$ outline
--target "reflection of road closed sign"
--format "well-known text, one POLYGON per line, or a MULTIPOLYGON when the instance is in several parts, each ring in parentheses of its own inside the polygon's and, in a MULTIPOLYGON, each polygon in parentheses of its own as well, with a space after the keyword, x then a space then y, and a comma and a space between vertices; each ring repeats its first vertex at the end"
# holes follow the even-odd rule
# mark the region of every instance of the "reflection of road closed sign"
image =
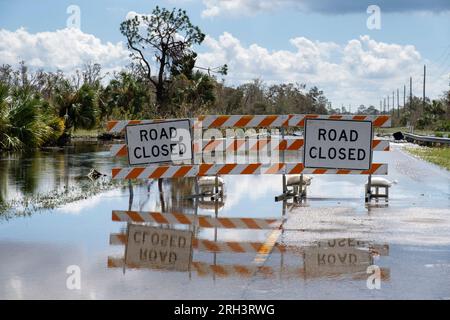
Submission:
POLYGON ((359 247, 366 244, 352 239, 333 239, 328 241, 320 242, 316 246, 305 248, 304 261, 305 271, 308 276, 314 277, 328 275, 332 275, 349 274, 361 272, 365 272, 367 267, 372 264, 371 256, 369 250, 359 247))
POLYGON ((179 230, 165 229, 140 225, 135 225, 131 224, 128 228, 128 236, 125 259, 126 264, 147 268, 166 269, 180 271, 187 271, 191 260, 192 244, 192 232, 179 230))
POLYGON ((369 170, 372 159, 372 152, 371 148, 372 138, 372 121, 344 120, 317 119, 305 119, 304 167, 308 168, 342 169, 365 170, 369 170))
POLYGON ((126 136, 128 151, 128 156, 130 165, 144 164, 177 161, 188 160, 192 159, 191 125, 189 119, 183 119, 133 125, 126 126, 126 136))

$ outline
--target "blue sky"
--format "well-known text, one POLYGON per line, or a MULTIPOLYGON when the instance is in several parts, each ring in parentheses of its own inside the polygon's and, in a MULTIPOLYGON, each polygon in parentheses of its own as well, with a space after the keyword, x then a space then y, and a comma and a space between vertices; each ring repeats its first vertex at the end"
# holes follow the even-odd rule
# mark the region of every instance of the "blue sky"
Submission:
POLYGON ((415 93, 419 94, 423 64, 427 64, 429 72, 429 96, 435 97, 448 88, 448 78, 450 67, 450 1, 386 0, 377 1, 287 0, 177 0, 157 1, 121 0, 103 1, 20 0, 10 1, 0 0, 0 28, 3 32, 0 41, 0 63, 12 63, 18 57, 34 61, 37 67, 52 69, 58 68, 68 71, 79 66, 83 59, 96 60, 101 63, 103 53, 107 70, 115 70, 127 59, 122 56, 126 48, 118 45, 124 40, 119 31, 119 24, 129 12, 150 13, 155 5, 186 9, 193 23, 197 25, 208 35, 207 40, 197 49, 201 54, 199 64, 229 63, 231 73, 224 80, 232 86, 257 77, 268 83, 285 82, 298 82, 322 87, 335 106, 351 104, 354 109, 361 103, 378 105, 380 99, 407 84, 409 76, 413 76, 415 93), (81 33, 71 38, 71 42, 80 42, 76 49, 70 50, 71 44, 66 42, 67 50, 80 57, 70 58, 67 52, 60 53, 72 63, 56 64, 58 57, 48 58, 50 48, 37 45, 35 39, 58 43, 58 37, 54 32, 64 29, 69 16, 66 12, 69 5, 77 5, 80 9, 81 33), (366 22, 370 15, 366 11, 368 4, 379 5, 381 12, 381 30, 371 30, 367 28, 366 22), (87 54, 83 43, 92 46, 87 54), (22 27, 24 35, 15 32, 22 27), (20 46, 13 41, 21 38, 20 46), (85 35, 92 35, 97 42, 85 35), (277 65, 284 65, 276 72, 277 65))

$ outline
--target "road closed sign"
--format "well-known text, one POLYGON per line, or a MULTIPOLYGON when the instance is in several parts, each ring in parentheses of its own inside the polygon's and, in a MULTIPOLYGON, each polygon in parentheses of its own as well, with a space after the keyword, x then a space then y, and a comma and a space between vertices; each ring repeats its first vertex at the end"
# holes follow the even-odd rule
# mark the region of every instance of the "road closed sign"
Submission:
POLYGON ((128 228, 128 235, 125 259, 126 264, 145 268, 162 269, 177 271, 188 271, 192 254, 192 232, 183 230, 165 229, 142 225, 137 225, 131 224, 128 228))
POLYGON ((192 159, 192 142, 190 121, 187 119, 181 119, 179 120, 174 120, 140 124, 126 126, 126 139, 129 163, 131 165, 158 163, 188 160, 192 159))
POLYGON ((305 123, 304 152, 303 159, 305 168, 341 169, 358 170, 366 170, 370 169, 372 158, 372 121, 344 120, 320 119, 306 119, 305 123))

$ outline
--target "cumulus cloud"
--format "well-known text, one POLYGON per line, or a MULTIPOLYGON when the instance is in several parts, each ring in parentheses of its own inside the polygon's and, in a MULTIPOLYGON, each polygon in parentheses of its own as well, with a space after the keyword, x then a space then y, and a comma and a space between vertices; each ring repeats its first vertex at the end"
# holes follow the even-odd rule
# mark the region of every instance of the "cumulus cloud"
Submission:
MULTIPOLYGON (((216 39, 207 36, 204 42, 208 50, 198 56, 199 65, 215 66, 226 63, 229 67, 229 75, 225 78, 233 84, 239 84, 258 78, 268 83, 292 82, 304 83, 310 86, 315 85, 325 90, 326 95, 335 103, 352 103, 376 104, 384 94, 392 94, 392 90, 405 83, 410 75, 421 75, 423 64, 426 62, 414 46, 385 43, 376 41, 367 35, 351 40, 344 44, 329 42, 313 41, 304 37, 297 37, 290 40, 292 50, 270 50, 257 44, 243 45, 241 41, 228 32, 224 33, 216 39)), ((430 97, 437 97, 447 86, 448 73, 438 77, 430 77, 427 91, 430 97)), ((437 70, 430 69, 430 75, 438 74, 437 70)))
POLYGON ((100 63, 105 71, 109 72, 122 69, 128 62, 128 52, 124 45, 120 42, 116 44, 109 42, 103 42, 98 38, 93 35, 85 33, 75 28, 68 28, 51 32, 28 33, 23 27, 15 31, 0 29, 0 64, 7 64, 16 65, 19 61, 24 60, 30 68, 41 68, 52 71, 59 70, 70 73, 88 63, 100 63))
POLYGON ((447 0, 430 0, 426 1, 420 0, 379 0, 375 3, 371 0, 342 0, 338 1, 334 0, 202 0, 205 7, 202 13, 202 17, 212 17, 224 14, 250 14, 262 11, 269 11, 284 8, 294 9, 304 12, 312 12, 329 14, 365 13, 368 6, 375 4, 379 6, 383 12, 430 12, 437 13, 450 11, 450 2, 447 0))

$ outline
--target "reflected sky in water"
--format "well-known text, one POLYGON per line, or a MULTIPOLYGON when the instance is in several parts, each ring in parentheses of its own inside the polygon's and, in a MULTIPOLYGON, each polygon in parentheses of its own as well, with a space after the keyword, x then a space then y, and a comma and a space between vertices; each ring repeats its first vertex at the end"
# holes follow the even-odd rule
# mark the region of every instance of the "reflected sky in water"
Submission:
MULTIPOLYGON (((411 157, 395 146, 393 152, 375 153, 375 162, 389 162, 389 180, 395 180, 388 206, 382 201, 368 210, 364 205, 364 176, 315 175, 308 191, 309 199, 301 205, 274 201, 274 197, 282 192, 282 176, 224 176, 225 196, 217 211, 218 217, 236 218, 241 217, 286 219, 272 252, 258 263, 256 252, 234 253, 215 253, 194 248, 191 260, 203 266, 219 266, 205 275, 198 273, 192 265, 191 273, 137 268, 108 268, 108 257, 124 258, 125 245, 110 245, 110 234, 125 234, 127 223, 111 221, 112 210, 128 210, 130 206, 129 187, 114 188, 75 202, 21 216, 10 215, 8 220, 0 219, 0 298, 76 298, 91 299, 114 298, 159 299, 240 299, 381 298, 450 298, 450 173, 411 157), (367 275, 363 272, 369 263, 378 265, 385 273, 380 290, 368 290, 366 284, 367 275), (66 267, 77 264, 81 268, 82 290, 66 289, 66 267), (344 264, 335 272, 314 263, 313 254, 340 256, 344 264), (363 245, 353 248, 318 247, 321 241, 332 241, 337 239, 349 239, 364 241, 363 245), (216 272, 237 265, 255 272, 250 277, 238 272, 224 276, 216 272), (350 254, 360 255, 361 269, 345 263, 350 254), (388 250, 379 256, 371 249, 387 246, 388 250), (261 270, 260 266, 273 270, 270 276, 261 270), (276 246, 287 248, 284 252, 277 251, 276 246)), ((64 150, 5 156, 0 161, 0 200, 5 201, 82 183, 89 183, 84 177, 92 167, 110 175, 110 168, 125 162, 111 159, 106 145, 89 145, 64 150)), ((216 216, 214 206, 205 199, 202 204, 185 198, 194 192, 195 179, 165 180, 163 187, 163 206, 156 181, 134 186, 131 210, 176 212, 193 215, 216 216)), ((220 242, 265 243, 273 234, 273 230, 194 228, 188 225, 174 225, 176 229, 193 230, 197 239, 220 242)), ((297 155, 287 156, 287 161, 294 161, 297 155)))

